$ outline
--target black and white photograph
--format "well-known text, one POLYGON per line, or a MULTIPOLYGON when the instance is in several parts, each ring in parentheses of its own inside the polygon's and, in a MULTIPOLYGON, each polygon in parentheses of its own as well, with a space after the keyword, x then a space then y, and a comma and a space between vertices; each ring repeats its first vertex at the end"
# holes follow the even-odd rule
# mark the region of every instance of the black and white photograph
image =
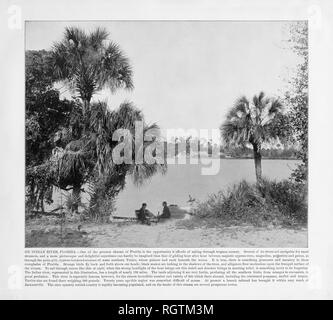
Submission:
POLYGON ((156 318, 178 315, 225 316, 225 309, 217 304, 218 300, 332 300, 333 285, 332 188, 333 173, 331 149, 333 109, 331 105, 331 75, 333 71, 333 3, 329 0, 297 0, 283 3, 276 0, 83 0, 59 1, 37 0, 9 0, 0 3, 0 85, 2 94, 0 112, 1 167, 0 178, 0 300, 108 300, 108 316, 117 319, 123 317, 156 318))
POLYGON ((25 247, 168 248, 245 248, 250 247, 265 248, 307 247, 308 187, 308 22, 303 20, 281 21, 25 21, 25 247))

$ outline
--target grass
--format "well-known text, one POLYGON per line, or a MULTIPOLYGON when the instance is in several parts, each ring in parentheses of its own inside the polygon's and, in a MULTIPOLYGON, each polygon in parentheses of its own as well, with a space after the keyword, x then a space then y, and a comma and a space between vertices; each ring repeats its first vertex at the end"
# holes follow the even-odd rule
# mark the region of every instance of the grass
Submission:
POLYGON ((206 219, 211 219, 222 222, 229 225, 234 224, 241 224, 245 223, 257 226, 261 226, 269 224, 286 226, 303 225, 307 223, 307 189, 305 185, 296 183, 289 180, 278 181, 272 181, 264 178, 260 184, 251 184, 246 181, 242 181, 226 191, 220 191, 215 194, 210 195, 207 200, 198 204, 194 211, 194 215, 199 218, 206 219))
POLYGON ((89 241, 86 235, 79 231, 72 228, 67 228, 67 227, 62 230, 58 228, 53 228, 46 230, 31 230, 31 232, 26 232, 26 237, 25 241, 26 243, 26 247, 85 247, 89 246, 89 241))

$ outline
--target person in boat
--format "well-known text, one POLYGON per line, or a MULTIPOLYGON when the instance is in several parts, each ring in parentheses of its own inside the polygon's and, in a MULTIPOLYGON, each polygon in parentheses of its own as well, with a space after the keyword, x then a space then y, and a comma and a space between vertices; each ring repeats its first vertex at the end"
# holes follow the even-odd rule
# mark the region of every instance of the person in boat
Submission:
POLYGON ((150 224, 150 218, 154 217, 154 216, 147 208, 147 204, 145 203, 143 203, 141 208, 140 209, 138 213, 138 219, 143 223, 145 223, 150 224))
POLYGON ((163 210, 161 216, 160 214, 159 219, 164 218, 162 219, 167 219, 171 217, 171 214, 168 206, 166 201, 163 201, 162 206, 163 206, 163 210))

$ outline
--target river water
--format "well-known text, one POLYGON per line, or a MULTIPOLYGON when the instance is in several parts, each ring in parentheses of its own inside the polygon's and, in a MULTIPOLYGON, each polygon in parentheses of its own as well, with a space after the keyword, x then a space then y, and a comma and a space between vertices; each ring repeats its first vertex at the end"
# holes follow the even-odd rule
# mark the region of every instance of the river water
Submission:
MULTIPOLYGON (((176 204, 180 206, 188 206, 189 195, 196 200, 204 200, 209 194, 217 192, 219 190, 224 190, 236 183, 244 179, 250 182, 255 182, 255 172, 253 159, 219 159, 220 163, 220 171, 215 175, 202 175, 202 166, 193 164, 181 165, 168 165, 168 172, 164 175, 158 174, 148 181, 143 186, 138 187, 133 184, 131 177, 128 177, 125 189, 119 194, 116 203, 118 216, 134 216, 134 210, 139 208, 143 202, 147 203, 149 209, 155 214, 162 209, 161 201, 166 201, 170 204, 176 204)), ((264 176, 271 179, 281 180, 289 177, 291 172, 299 162, 296 160, 279 160, 262 160, 262 168, 264 176)))

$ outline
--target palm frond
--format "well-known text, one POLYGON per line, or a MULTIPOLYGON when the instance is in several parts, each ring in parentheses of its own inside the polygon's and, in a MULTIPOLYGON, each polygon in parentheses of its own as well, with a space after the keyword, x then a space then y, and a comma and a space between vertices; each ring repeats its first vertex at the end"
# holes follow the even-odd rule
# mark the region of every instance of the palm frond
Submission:
POLYGON ((249 136, 250 132, 247 127, 247 126, 240 125, 240 123, 236 121, 228 120, 226 120, 222 125, 221 127, 222 137, 226 144, 230 146, 238 146, 242 145, 249 140, 249 136))
POLYGON ((126 101, 120 105, 118 109, 113 112, 112 117, 113 123, 113 127, 116 129, 120 128, 127 129, 131 130, 133 133, 135 126, 135 122, 138 121, 143 121, 143 115, 141 110, 136 107, 133 103, 126 101))
POLYGON ((249 103, 248 99, 244 96, 243 96, 236 100, 234 107, 228 112, 227 118, 232 119, 230 118, 236 117, 240 117, 248 113, 249 113, 249 103))
POLYGON ((68 56, 67 48, 63 42, 58 42, 60 43, 55 43, 53 46, 52 52, 51 61, 50 61, 53 67, 54 73, 55 78, 58 80, 71 79, 72 75, 71 74, 71 70, 72 68, 67 58, 68 56))
POLYGON ((253 99, 252 99, 254 107, 255 107, 256 115, 257 119, 259 119, 263 110, 264 109, 266 104, 265 103, 265 94, 262 90, 259 94, 260 95, 254 95, 253 99))
POLYGON ((95 92, 106 87, 111 89, 112 92, 119 88, 132 89, 133 85, 132 79, 133 73, 128 59, 117 44, 111 42, 107 44, 109 33, 103 28, 98 28, 88 34, 82 29, 75 27, 66 27, 62 40, 53 44, 51 62, 53 67, 55 78, 65 82, 71 89, 76 91, 83 100, 89 101, 95 92))
POLYGON ((63 155, 60 161, 59 168, 59 175, 60 179, 70 179, 70 177, 75 177, 80 176, 84 174, 83 172, 86 168, 85 163, 85 154, 83 150, 73 151, 69 151, 68 149, 63 155))
POLYGON ((73 45, 78 48, 83 48, 87 45, 88 39, 88 37, 86 33, 81 29, 77 27, 70 26, 65 28, 64 36, 64 40, 68 42, 71 45, 73 45))
POLYGON ((144 162, 145 163, 139 164, 134 164, 131 168, 129 172, 132 178, 133 183, 137 186, 141 186, 142 185, 147 181, 149 181, 154 175, 158 173, 165 174, 167 171, 167 166, 165 163, 164 165, 158 164, 148 164, 144 162))
POLYGON ((231 145, 238 146, 248 142, 260 144, 263 142, 268 142, 278 136, 276 128, 272 125, 274 119, 276 115, 281 114, 282 110, 282 105, 279 100, 266 97, 264 93, 260 91, 259 95, 255 95, 252 100, 253 104, 250 105, 246 97, 242 97, 236 101, 234 106, 227 115, 227 120, 222 124, 220 128, 223 140, 225 141, 227 145, 231 145))
POLYGON ((98 75, 100 85, 109 87, 113 91, 119 88, 123 87, 130 90, 134 87, 132 80, 133 72, 128 59, 117 44, 111 42, 106 48, 103 57, 101 61, 100 67, 98 75))
POLYGON ((282 103, 277 99, 272 99, 270 107, 268 111, 269 114, 274 114, 278 113, 282 111, 283 107, 282 103))
POLYGON ((103 42, 106 41, 109 35, 108 31, 105 28, 97 27, 94 31, 89 34, 88 39, 89 43, 92 47, 94 50, 98 50, 102 48, 103 46, 103 42))

